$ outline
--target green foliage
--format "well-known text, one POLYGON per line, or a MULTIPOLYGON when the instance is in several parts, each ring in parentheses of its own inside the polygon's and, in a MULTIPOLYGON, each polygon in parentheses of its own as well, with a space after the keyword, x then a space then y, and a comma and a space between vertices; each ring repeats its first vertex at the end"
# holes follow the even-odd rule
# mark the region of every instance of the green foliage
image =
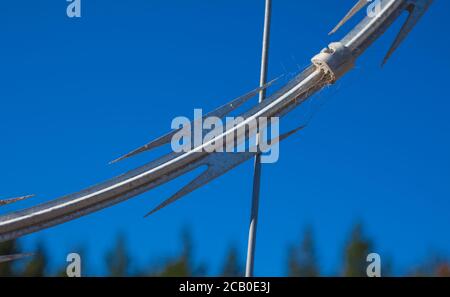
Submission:
POLYGON ((203 265, 195 266, 193 262, 193 246, 192 239, 190 233, 185 229, 182 234, 182 251, 180 255, 174 259, 170 259, 159 271, 153 274, 153 276, 168 277, 180 277, 201 276, 205 274, 205 269, 203 265))
MULTIPOLYGON (((179 277, 202 276, 206 275, 206 269, 204 265, 199 265, 194 261, 192 236, 185 229, 181 236, 182 247, 179 255, 169 259, 158 266, 151 265, 138 268, 142 273, 132 272, 130 268, 130 258, 124 236, 118 236, 112 248, 106 253, 105 262, 109 276, 121 277, 126 276, 152 276, 179 277)), ((302 239, 298 245, 289 246, 287 266, 289 276, 311 277, 320 276, 320 271, 317 258, 316 249, 312 227, 307 227, 304 232, 302 239)), ((347 242, 343 255, 342 275, 350 277, 359 276, 366 276, 367 263, 366 258, 368 254, 372 252, 372 241, 364 235, 362 224, 357 224, 353 227, 350 237, 347 242)), ((34 257, 12 262, 0 263, 0 277, 9 276, 66 276, 66 262, 61 260, 61 267, 53 274, 49 272, 47 253, 43 244, 39 243, 34 250, 34 257)), ((434 256, 409 272, 409 276, 439 276, 450 277, 450 263, 442 257, 434 256)), ((230 277, 244 276, 243 263, 240 258, 238 250, 232 245, 227 251, 221 268, 220 275, 230 277)), ((7 255, 18 254, 23 252, 16 240, 0 243, 0 255, 7 255)), ((391 260, 383 258, 382 267, 382 276, 389 276, 391 269, 391 260)), ((86 270, 86 266, 82 265, 82 274, 87 276, 92 275, 86 270)))
POLYGON ((127 251, 125 239, 122 235, 119 235, 116 240, 114 247, 108 252, 105 259, 106 261, 107 271, 109 272, 109 276, 114 277, 124 277, 128 275, 129 269, 129 262, 130 258, 127 251))
POLYGON ((418 267, 414 269, 411 275, 417 277, 450 277, 450 263, 443 258, 438 255, 433 255, 418 267))
POLYGON ((240 262, 238 250, 234 247, 233 246, 228 249, 223 266, 222 271, 222 276, 227 277, 240 277, 244 276, 244 272, 240 262))
POLYGON ((46 266, 48 261, 47 260, 46 252, 43 244, 39 243, 35 252, 33 256, 30 261, 27 262, 24 269, 21 273, 20 275, 26 277, 42 277, 46 276, 46 266))
POLYGON ((372 253, 372 242, 364 236, 363 231, 363 227, 361 223, 359 223, 354 226, 350 238, 345 249, 344 258, 344 276, 349 277, 362 277, 367 276, 366 271, 367 267, 367 263, 366 259, 368 254, 372 253))
POLYGON ((288 275, 294 277, 315 277, 320 276, 319 267, 318 267, 316 254, 314 241, 313 232, 311 227, 307 227, 304 232, 303 239, 299 246, 290 246, 288 253, 288 275))
MULTIPOLYGON (((20 248, 19 248, 16 240, 11 240, 13 241, 9 241, 0 243, 0 255, 11 255, 15 254, 20 253, 20 248)), ((7 262, 5 263, 1 263, 0 266, 0 277, 2 277, 15 276, 15 272, 13 268, 13 262, 7 262)))

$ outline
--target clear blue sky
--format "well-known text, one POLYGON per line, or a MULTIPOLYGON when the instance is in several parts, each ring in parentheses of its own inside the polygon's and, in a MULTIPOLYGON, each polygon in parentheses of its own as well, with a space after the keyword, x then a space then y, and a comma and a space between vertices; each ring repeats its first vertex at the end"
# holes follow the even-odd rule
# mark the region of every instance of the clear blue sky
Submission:
MULTIPOLYGON (((263 11, 263 0, 229 1, 189 0, 82 1, 82 19, 68 19, 65 14, 66 1, 10 1, 3 1, 0 13, 0 140, 0 194, 3 198, 31 193, 39 194, 35 199, 2 209, 2 213, 73 192, 126 171, 155 157, 153 152, 111 167, 109 161, 169 130, 172 118, 179 115, 192 116, 194 107, 210 110, 258 85, 263 11)), ((263 168, 261 208, 255 271, 257 275, 283 275, 286 271, 286 247, 300 238, 303 228, 310 223, 314 229, 321 266, 325 273, 334 273, 341 263, 343 247, 351 227, 356 221, 364 221, 367 234, 376 242, 375 251, 392 260, 399 273, 416 264, 433 251, 450 257, 450 139, 450 105, 447 79, 450 68, 449 1, 435 1, 431 9, 383 69, 379 65, 401 24, 397 24, 359 60, 356 69, 337 84, 315 96, 307 106, 288 115, 281 123, 282 130, 311 118, 308 128, 281 145, 280 162, 263 168)), ((184 225, 192 229, 196 261, 207 263, 211 274, 216 274, 229 244, 236 244, 244 258, 250 207, 252 161, 233 171, 150 218, 143 220, 143 215, 187 181, 187 177, 103 211, 24 238, 22 242, 29 251, 41 240, 50 247, 52 265, 61 265, 68 252, 85 245, 89 271, 100 274, 104 271, 103 255, 120 232, 126 236, 134 263, 156 263, 180 251, 180 233, 184 225)), ((311 57, 327 44, 344 35, 349 25, 333 38, 326 34, 356 1, 303 1, 274 0, 269 76, 285 75, 289 77, 308 64, 311 57)))

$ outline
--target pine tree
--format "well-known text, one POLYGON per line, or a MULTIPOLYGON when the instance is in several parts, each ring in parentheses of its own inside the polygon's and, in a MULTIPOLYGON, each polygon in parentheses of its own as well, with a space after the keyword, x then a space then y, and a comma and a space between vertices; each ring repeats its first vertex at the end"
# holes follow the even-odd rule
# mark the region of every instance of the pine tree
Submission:
POLYGON ((438 254, 433 254, 427 258, 420 266, 415 268, 411 274, 412 276, 419 277, 450 277, 450 262, 444 257, 438 254))
POLYGON ((222 272, 222 276, 227 277, 240 277, 244 276, 244 273, 242 267, 239 262, 239 255, 237 249, 234 247, 230 247, 227 253, 224 264, 223 265, 222 272))
POLYGON ((362 224, 359 223, 355 225, 352 231, 350 239, 347 244, 344 255, 344 276, 349 277, 362 277, 367 276, 367 255, 370 254, 372 247, 372 242, 368 239, 364 237, 362 224))
POLYGON ((129 269, 129 264, 130 258, 127 251, 125 239, 122 235, 119 235, 116 240, 116 242, 112 250, 107 253, 105 258, 106 260, 107 269, 109 276, 114 277, 124 277, 128 275, 129 269))
POLYGON ((30 277, 42 277, 46 276, 46 272, 47 260, 46 252, 43 244, 39 242, 33 256, 30 261, 26 264, 24 269, 21 273, 21 276, 30 277))
POLYGON ((288 275, 294 277, 316 277, 320 275, 316 255, 313 232, 311 227, 307 227, 304 232, 304 236, 302 241, 298 247, 294 246, 289 248, 288 257, 288 275))
POLYGON ((188 277, 205 275, 206 271, 205 266, 201 265, 197 267, 194 265, 193 258, 193 248, 192 239, 189 231, 186 228, 182 233, 182 238, 183 248, 180 256, 176 257, 175 259, 169 260, 159 272, 154 274, 155 276, 168 277, 188 277))
MULTIPOLYGON (((16 240, 13 240, 9 241, 0 243, 0 255, 11 255, 20 253, 20 249, 18 244, 16 240)), ((6 277, 15 276, 15 272, 13 268, 13 262, 3 262, 5 263, 0 263, 0 277, 6 277)))

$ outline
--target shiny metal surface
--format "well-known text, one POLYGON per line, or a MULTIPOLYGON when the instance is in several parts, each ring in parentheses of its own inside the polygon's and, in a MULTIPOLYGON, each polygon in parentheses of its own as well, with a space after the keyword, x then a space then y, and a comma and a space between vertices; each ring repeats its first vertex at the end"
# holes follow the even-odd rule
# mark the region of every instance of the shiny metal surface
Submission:
MULTIPOLYGON (((72 220, 77 218, 113 205, 152 189, 199 167, 204 166, 207 170, 174 196, 155 209, 152 213, 162 208, 254 156, 250 153, 207 153, 219 142, 212 140, 184 153, 171 153, 123 175, 76 193, 66 196, 26 209, 0 216, 0 242, 15 238, 72 220)), ((242 133, 242 127, 261 117, 281 117, 306 100, 313 94, 325 86, 334 82, 333 77, 335 71, 339 72, 339 76, 350 70, 348 62, 349 55, 339 55, 331 49, 326 48, 326 59, 320 60, 324 65, 312 64, 277 92, 247 112, 242 115, 245 119, 242 123, 226 131, 215 139, 222 139, 224 144, 234 138, 239 144, 256 133, 256 129, 250 129, 249 133, 242 133), (322 66, 331 62, 334 68, 327 69, 322 66), (343 65, 348 68, 341 68, 335 65, 343 65)), ((403 12, 409 13, 409 17, 385 59, 386 60, 404 39, 428 8, 432 0, 381 0, 382 10, 375 18, 367 17, 339 42, 351 52, 351 59, 356 60, 378 37, 382 35, 403 12)), ((132 153, 130 155, 167 143, 167 137, 132 153)), ((223 107, 225 111, 231 110, 235 102, 223 107)))

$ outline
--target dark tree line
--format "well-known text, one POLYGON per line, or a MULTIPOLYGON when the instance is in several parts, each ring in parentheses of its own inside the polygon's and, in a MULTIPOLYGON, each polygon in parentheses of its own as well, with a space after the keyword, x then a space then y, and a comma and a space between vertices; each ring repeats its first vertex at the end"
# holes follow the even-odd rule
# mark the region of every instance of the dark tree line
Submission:
MULTIPOLYGON (((166 259, 163 263, 141 267, 132 271, 131 266, 131 258, 127 250, 126 239, 119 235, 115 243, 105 256, 105 263, 107 275, 116 277, 133 276, 208 276, 206 265, 194 263, 193 254, 193 243, 189 232, 185 231, 182 234, 182 249, 176 257, 166 259)), ((287 253, 287 275, 298 277, 314 277, 321 276, 320 262, 317 255, 313 229, 309 227, 304 230, 302 239, 296 244, 289 246, 287 253)), ((366 258, 369 253, 373 252, 373 242, 364 233, 362 224, 357 224, 353 227, 343 252, 341 269, 337 269, 336 275, 352 277, 366 276, 366 269, 368 264, 366 258)), ((23 276, 27 277, 38 276, 65 276, 66 267, 58 268, 56 273, 50 273, 48 265, 48 254, 43 244, 38 244, 33 257, 19 261, 0 264, 0 277, 11 276, 23 276)), ((450 277, 450 263, 444 258, 435 256, 407 272, 408 276, 441 276, 450 277)), ((245 263, 236 247, 230 246, 224 258, 220 273, 221 276, 243 276, 245 263)), ((23 252, 18 241, 0 242, 0 255, 9 255, 23 252)), ((391 276, 391 268, 390 261, 384 259, 382 265, 382 276, 391 276)), ((90 275, 83 264, 83 275, 88 276, 90 275)))

